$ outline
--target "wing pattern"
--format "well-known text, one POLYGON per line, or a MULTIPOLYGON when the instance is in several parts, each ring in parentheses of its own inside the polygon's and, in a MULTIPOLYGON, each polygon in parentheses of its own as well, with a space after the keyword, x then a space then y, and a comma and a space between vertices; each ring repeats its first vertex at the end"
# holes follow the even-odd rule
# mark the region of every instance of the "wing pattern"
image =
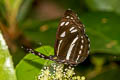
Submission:
POLYGON ((83 24, 79 21, 79 17, 77 17, 77 15, 73 12, 71 10, 67 10, 62 18, 58 27, 58 29, 56 35, 55 50, 55 56, 57 57, 58 61, 68 64, 72 64, 72 65, 80 63, 84 61, 88 55, 89 53, 90 42, 89 39, 85 33, 85 28, 83 24))

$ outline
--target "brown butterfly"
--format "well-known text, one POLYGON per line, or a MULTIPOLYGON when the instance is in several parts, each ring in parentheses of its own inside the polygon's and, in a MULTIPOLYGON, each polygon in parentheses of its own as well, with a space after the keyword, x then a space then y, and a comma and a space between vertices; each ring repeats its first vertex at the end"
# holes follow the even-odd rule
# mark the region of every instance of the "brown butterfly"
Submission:
POLYGON ((37 55, 42 58, 52 60, 57 62, 66 64, 71 65, 76 65, 84 61, 87 57, 89 53, 90 43, 90 41, 88 37, 85 33, 85 29, 84 25, 80 22, 79 18, 73 11, 69 9, 69 10, 66 11, 59 24, 56 35, 55 47, 54 48, 55 52, 54 56, 46 56, 38 52, 37 52, 30 48, 26 48, 26 51, 34 54, 37 55))

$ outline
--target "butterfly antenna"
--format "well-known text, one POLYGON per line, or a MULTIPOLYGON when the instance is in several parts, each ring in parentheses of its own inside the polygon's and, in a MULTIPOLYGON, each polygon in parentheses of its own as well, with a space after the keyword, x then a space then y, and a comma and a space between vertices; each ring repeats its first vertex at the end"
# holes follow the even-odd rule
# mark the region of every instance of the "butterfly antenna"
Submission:
POLYGON ((24 49, 25 52, 30 53, 31 53, 40 57, 41 58, 51 60, 52 57, 51 56, 47 56, 41 53, 34 50, 34 49, 27 47, 23 46, 20 48, 24 49))

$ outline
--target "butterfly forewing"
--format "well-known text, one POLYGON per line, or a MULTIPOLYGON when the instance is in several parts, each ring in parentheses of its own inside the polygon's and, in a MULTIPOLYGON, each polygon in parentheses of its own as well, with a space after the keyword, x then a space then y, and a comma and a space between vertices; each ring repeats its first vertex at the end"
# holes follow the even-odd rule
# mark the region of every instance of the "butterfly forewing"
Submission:
POLYGON ((67 10, 62 18, 58 27, 58 29, 56 35, 55 51, 55 56, 57 56, 57 59, 62 62, 70 64, 77 64, 83 61, 84 61, 84 60, 88 55, 89 42, 87 36, 85 34, 84 30, 84 26, 79 20, 79 19, 75 13, 70 10, 67 10))

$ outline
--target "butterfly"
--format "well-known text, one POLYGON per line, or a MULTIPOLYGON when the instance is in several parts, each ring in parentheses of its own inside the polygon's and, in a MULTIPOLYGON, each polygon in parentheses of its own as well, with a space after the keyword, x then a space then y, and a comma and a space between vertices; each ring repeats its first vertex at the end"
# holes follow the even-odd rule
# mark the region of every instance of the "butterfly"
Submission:
POLYGON ((27 52, 34 54, 40 57, 41 58, 47 59, 61 63, 67 64, 70 65, 76 65, 82 62, 88 57, 90 46, 90 41, 88 37, 85 33, 85 27, 79 19, 79 18, 76 13, 75 14, 72 10, 68 9, 65 13, 63 17, 62 17, 57 30, 56 35, 56 39, 54 48, 54 52, 55 52, 54 56, 45 56, 45 55, 33 50, 32 48, 25 48, 27 52))

